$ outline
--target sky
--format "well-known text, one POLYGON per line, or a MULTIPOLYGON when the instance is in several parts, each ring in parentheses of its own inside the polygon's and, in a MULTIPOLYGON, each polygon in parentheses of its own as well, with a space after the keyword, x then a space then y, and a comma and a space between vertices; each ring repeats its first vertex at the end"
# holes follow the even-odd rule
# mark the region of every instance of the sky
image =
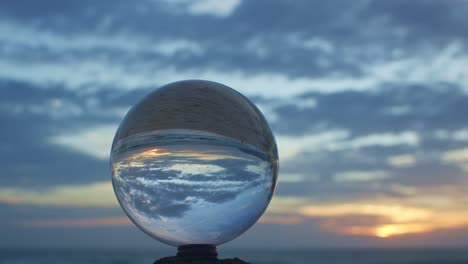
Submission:
POLYGON ((468 1, 459 0, 331 1, 165 0, 115 1, 67 0, 1 0, 0 5, 0 162, 0 248, 117 248, 148 249, 165 247, 132 225, 118 204, 112 189, 109 162, 110 145, 118 125, 129 108, 150 92, 167 83, 185 79, 205 79, 228 85, 251 99, 261 109, 271 126, 279 147, 280 167, 278 186, 271 204, 258 223, 240 237, 222 247, 244 248, 413 247, 468 247, 468 75, 468 1))

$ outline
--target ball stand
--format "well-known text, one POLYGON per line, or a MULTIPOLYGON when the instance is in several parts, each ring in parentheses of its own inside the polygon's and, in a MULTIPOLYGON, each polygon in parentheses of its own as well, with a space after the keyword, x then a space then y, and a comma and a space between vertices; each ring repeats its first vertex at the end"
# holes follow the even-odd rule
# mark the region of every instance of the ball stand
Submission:
POLYGON ((166 257, 160 259, 154 262, 154 264, 250 264, 237 258, 229 259, 221 259, 221 260, 217 258, 218 254, 215 245, 203 244, 195 244, 191 245, 184 245, 178 247, 178 251, 176 256, 166 257))

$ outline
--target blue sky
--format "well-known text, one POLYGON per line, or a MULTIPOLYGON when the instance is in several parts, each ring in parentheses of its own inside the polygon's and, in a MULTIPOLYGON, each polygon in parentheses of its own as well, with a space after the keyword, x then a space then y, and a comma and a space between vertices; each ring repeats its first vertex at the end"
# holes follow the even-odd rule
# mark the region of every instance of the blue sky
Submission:
POLYGON ((0 234, 0 247, 111 247, 151 248, 163 247, 128 222, 111 191, 108 156, 111 142, 117 126, 127 110, 147 93, 166 83, 186 79, 207 79, 225 84, 241 92, 258 105, 270 123, 279 145, 280 167, 279 185, 272 203, 263 218, 244 235, 226 245, 234 247, 347 247, 468 246, 468 197, 466 193, 468 178, 468 49, 468 2, 460 0, 446 1, 308 1, 186 0, 96 1, 46 0, 42 1, 4 0, 0 2, 0 139, 0 234))

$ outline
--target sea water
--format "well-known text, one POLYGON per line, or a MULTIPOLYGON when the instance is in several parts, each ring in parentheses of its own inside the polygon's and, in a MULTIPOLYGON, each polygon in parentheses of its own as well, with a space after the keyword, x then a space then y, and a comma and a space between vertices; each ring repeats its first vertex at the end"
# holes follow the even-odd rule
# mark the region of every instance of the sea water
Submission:
MULTIPOLYGON (((468 251, 460 249, 385 249, 381 250, 377 249, 356 249, 298 250, 232 250, 225 248, 219 248, 220 259, 227 258, 238 257, 253 264, 464 264, 468 263, 468 251)), ((159 258, 175 254, 175 251, 150 251, 146 252, 142 251, 118 250, 61 250, 0 250, 0 264, 113 264, 117 263, 138 264, 150 264, 159 258)))

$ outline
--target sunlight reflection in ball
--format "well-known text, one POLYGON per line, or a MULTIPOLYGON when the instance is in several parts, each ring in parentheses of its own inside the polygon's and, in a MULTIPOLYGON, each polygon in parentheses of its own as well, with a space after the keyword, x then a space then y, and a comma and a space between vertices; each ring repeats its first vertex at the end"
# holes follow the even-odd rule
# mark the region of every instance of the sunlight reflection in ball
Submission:
POLYGON ((243 233, 257 221, 267 207, 272 197, 277 181, 278 158, 275 140, 266 120, 257 108, 247 99, 235 91, 221 84, 205 81, 184 81, 169 84, 148 95, 130 110, 122 122, 115 136, 111 154, 112 176, 114 189, 121 206, 133 222, 146 233, 165 243, 176 246, 191 244, 209 244, 218 245, 231 240, 243 233))

